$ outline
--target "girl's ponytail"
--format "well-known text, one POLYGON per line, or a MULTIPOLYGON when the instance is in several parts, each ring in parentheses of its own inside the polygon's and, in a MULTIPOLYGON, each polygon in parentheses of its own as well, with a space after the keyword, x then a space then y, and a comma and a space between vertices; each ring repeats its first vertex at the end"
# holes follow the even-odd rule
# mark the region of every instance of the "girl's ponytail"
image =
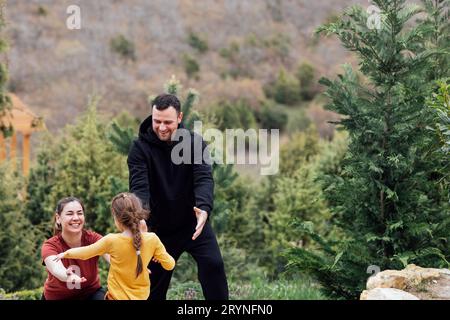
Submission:
POLYGON ((137 257, 136 278, 142 273, 143 269, 143 265, 141 255, 140 248, 141 250, 141 239, 142 241, 141 233, 139 229, 139 219, 133 219, 131 228, 130 228, 133 235, 133 245, 136 251, 137 257))
POLYGON ((143 272, 143 264, 141 256, 141 250, 142 238, 139 226, 142 219, 148 219, 149 212, 142 208, 142 204, 138 197, 131 193, 121 193, 113 198, 111 207, 113 214, 123 226, 129 228, 132 233, 133 239, 133 246, 136 252, 137 257, 136 278, 143 272))

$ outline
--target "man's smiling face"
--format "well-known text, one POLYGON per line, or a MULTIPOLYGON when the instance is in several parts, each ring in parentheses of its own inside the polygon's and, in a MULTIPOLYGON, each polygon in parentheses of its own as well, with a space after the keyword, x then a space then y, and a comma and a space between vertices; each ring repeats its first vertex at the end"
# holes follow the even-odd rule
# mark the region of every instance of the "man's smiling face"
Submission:
POLYGON ((178 115, 175 108, 171 106, 163 110, 159 110, 153 105, 152 112, 152 126, 153 130, 158 137, 162 141, 170 141, 172 136, 174 135, 178 127, 178 126, 182 119, 182 111, 178 115))

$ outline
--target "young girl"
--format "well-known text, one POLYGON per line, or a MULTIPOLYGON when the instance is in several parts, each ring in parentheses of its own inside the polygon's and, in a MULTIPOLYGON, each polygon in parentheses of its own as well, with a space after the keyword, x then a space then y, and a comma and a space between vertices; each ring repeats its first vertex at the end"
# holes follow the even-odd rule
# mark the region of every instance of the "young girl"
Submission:
POLYGON ((108 291, 106 295, 106 299, 115 300, 144 300, 148 298, 150 293, 150 284, 149 273, 144 268, 152 260, 159 262, 165 270, 172 270, 175 265, 175 261, 166 251, 164 246, 156 234, 140 231, 140 220, 148 218, 148 211, 143 209, 140 201, 134 194, 128 193, 120 193, 112 199, 111 209, 116 227, 122 232, 107 235, 95 243, 85 247, 73 248, 57 255, 56 261, 65 258, 85 260, 95 256, 102 255, 106 253, 110 254, 110 268, 108 276, 108 291))

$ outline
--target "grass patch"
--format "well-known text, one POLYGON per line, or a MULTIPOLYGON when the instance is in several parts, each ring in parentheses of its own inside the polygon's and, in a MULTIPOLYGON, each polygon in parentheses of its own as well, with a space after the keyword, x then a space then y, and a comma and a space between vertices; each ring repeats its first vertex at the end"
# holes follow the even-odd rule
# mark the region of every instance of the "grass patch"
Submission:
POLYGON ((0 300, 40 300, 42 296, 43 288, 43 287, 35 289, 19 291, 12 293, 6 293, 1 288, 0 291, 0 300))
MULTIPOLYGON (((319 286, 310 280, 301 278, 290 280, 280 280, 268 283, 266 279, 258 278, 249 282, 229 281, 229 291, 231 300, 317 300, 325 300, 327 299, 320 290, 319 286)), ((168 292, 167 298, 170 300, 200 300, 204 299, 200 284, 197 282, 190 281, 183 283, 172 283, 171 287, 168 292)))

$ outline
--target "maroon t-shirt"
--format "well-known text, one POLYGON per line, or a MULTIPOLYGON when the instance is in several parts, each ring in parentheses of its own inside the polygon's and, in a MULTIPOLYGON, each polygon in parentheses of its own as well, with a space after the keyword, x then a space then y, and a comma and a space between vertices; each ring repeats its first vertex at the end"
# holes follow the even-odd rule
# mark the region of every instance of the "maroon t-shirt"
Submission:
MULTIPOLYGON (((50 300, 79 299, 85 299, 90 295, 97 291, 101 287, 98 272, 98 256, 97 256, 87 260, 71 259, 61 259, 63 265, 67 268, 72 265, 78 266, 80 269, 80 276, 85 277, 87 281, 81 284, 79 288, 69 288, 68 283, 60 281, 47 270, 48 276, 44 285, 44 293, 45 299, 50 300)), ((47 240, 44 243, 41 250, 42 260, 43 261, 49 256, 58 254, 70 249, 60 234, 59 234, 47 240)), ((94 243, 103 237, 99 234, 88 230, 82 230, 81 246, 86 246, 94 243)))

